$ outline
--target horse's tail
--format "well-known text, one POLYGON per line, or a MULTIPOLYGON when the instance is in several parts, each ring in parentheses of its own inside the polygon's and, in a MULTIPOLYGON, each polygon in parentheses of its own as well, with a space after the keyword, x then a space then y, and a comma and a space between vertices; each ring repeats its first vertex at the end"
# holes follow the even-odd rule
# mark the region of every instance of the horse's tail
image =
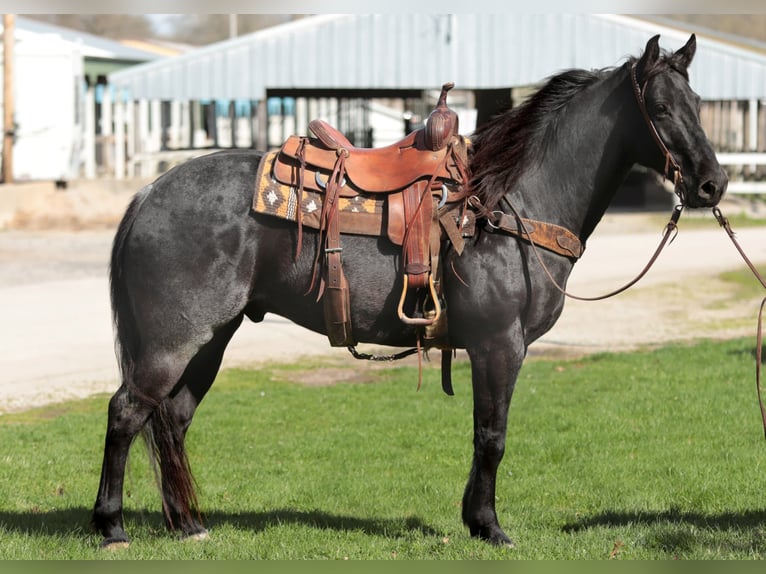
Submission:
POLYGON ((195 525, 195 519, 201 523, 201 519, 195 489, 195 483, 184 444, 184 432, 168 408, 168 402, 165 398, 153 412, 147 424, 142 431, 152 463, 158 485, 163 492, 163 512, 168 528, 179 529, 189 533, 195 525), (169 501, 175 505, 172 511, 168 505, 169 501))
POLYGON ((139 389, 134 380, 134 372, 141 341, 133 313, 125 275, 124 260, 126 243, 143 203, 151 189, 151 184, 138 192, 129 205, 117 229, 112 249, 110 265, 110 292, 115 338, 115 348, 122 380, 134 398, 152 405, 154 410, 142 431, 159 486, 164 491, 163 510, 168 525, 172 528, 183 528, 194 523, 193 515, 199 516, 195 487, 184 445, 184 431, 172 415, 165 398, 159 404, 139 389), (173 502, 179 524, 174 524, 173 513, 168 506, 169 501, 173 502))
POLYGON ((126 243, 143 203, 152 187, 148 185, 133 197, 117 229, 112 248, 110 264, 110 293, 112 314, 115 336, 115 351, 118 361, 122 380, 128 385, 132 384, 135 362, 140 342, 140 338, 133 314, 125 276, 124 261, 126 243))

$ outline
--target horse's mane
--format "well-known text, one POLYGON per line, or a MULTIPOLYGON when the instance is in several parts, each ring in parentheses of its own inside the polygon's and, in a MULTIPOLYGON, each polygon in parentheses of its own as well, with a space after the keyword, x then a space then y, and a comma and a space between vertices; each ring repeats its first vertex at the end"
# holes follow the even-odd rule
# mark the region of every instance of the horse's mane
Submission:
POLYGON ((487 208, 494 209, 500 200, 514 185, 522 173, 527 170, 534 158, 541 157, 541 152, 546 140, 545 136, 558 114, 574 96, 603 77, 606 72, 571 69, 551 77, 529 98, 521 104, 509 109, 481 125, 471 137, 473 152, 471 160, 472 183, 473 193, 479 196, 487 208))
MULTIPOLYGON (((471 137, 472 145, 471 169, 473 193, 479 197, 488 209, 495 209, 498 203, 536 158, 543 158, 544 147, 549 140, 546 136, 557 121, 559 114, 575 95, 617 70, 629 68, 637 59, 631 58, 620 68, 607 68, 600 70, 570 69, 550 77, 531 97, 518 106, 505 111, 479 127, 471 137)), ((670 52, 663 52, 662 57, 658 58, 652 66, 643 71, 641 78, 645 81, 670 67, 681 73, 688 79, 687 71, 677 63, 670 52)))

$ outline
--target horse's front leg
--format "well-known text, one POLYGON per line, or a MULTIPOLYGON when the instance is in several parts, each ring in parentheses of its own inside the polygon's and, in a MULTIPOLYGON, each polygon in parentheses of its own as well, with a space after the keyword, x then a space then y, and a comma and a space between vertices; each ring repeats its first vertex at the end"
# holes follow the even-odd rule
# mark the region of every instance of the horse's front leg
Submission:
POLYGON ((522 337, 510 335, 495 337, 492 341, 467 351, 471 359, 474 409, 474 453, 472 466, 463 498, 462 517, 472 536, 480 538, 494 544, 512 547, 513 543, 500 526, 496 515, 495 500, 497 470, 504 454, 508 411, 517 376, 524 358, 526 349, 522 337))

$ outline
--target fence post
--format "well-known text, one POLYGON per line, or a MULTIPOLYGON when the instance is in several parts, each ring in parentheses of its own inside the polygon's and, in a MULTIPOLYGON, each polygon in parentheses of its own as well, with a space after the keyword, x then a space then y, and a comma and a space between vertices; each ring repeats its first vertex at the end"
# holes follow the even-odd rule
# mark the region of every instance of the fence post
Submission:
POLYGON ((114 103, 114 122, 115 126, 114 135, 114 177, 119 180, 124 179, 125 175, 125 124, 124 111, 125 105, 118 93, 114 103))
POLYGON ((96 129, 95 120, 95 86, 88 86, 86 90, 85 97, 84 127, 83 146, 83 151, 84 177, 87 179, 94 179, 96 175, 96 157, 95 149, 96 145, 95 133, 96 129))
POLYGON ((102 94, 101 117, 100 121, 101 133, 100 143, 101 153, 101 173, 111 173, 113 166, 112 158, 113 134, 113 128, 112 124, 113 120, 113 102, 111 86, 108 84, 104 84, 102 94))

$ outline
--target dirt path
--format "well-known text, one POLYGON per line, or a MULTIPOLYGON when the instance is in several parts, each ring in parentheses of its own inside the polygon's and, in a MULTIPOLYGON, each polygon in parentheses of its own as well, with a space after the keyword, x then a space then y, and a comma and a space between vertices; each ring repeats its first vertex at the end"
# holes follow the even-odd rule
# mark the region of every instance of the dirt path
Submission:
MULTIPOLYGON (((6 230, 0 231, 0 316, 4 317, 0 338, 0 413, 101 392, 112 392, 117 386, 117 370, 113 350, 107 284, 107 263, 115 224, 133 192, 140 188, 140 181, 96 188, 91 184, 61 192, 46 189, 29 191, 30 197, 19 200, 10 208, 0 200, 0 224, 5 221, 6 230)), ((725 234, 713 222, 684 229, 683 219, 680 234, 646 278, 629 292, 604 302, 590 303, 569 300, 557 325, 530 349, 531 355, 578 354, 604 350, 622 350, 670 341, 709 337, 729 337, 753 334, 759 296, 735 297, 736 287, 717 278, 721 271, 744 268, 725 234)), ((651 254, 660 238, 661 220, 654 215, 609 214, 589 242, 585 255, 575 268, 568 287, 575 292, 591 295, 609 291, 637 273, 651 254)), ((364 368, 365 363, 354 363, 345 349, 331 349, 325 338, 296 326, 274 315, 258 326, 247 322, 237 333, 225 355, 224 366, 249 365, 268 360, 290 360, 299 355, 325 356, 330 362, 364 368)), ((756 262, 766 262, 766 228, 752 228, 739 230, 740 241, 756 262)))

